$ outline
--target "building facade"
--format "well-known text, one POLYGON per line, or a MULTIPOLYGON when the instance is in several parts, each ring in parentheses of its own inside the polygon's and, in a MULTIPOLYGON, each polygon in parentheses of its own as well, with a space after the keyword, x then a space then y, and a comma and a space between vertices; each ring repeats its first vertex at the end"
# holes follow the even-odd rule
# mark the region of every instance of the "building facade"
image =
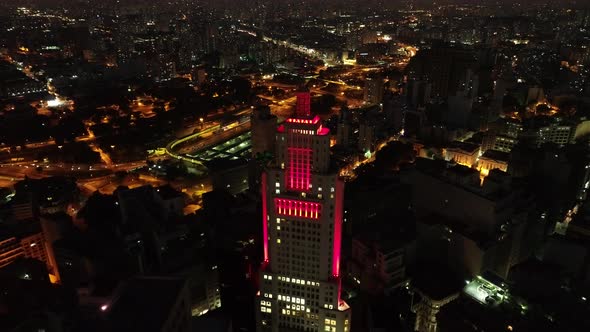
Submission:
POLYGON ((277 147, 275 164, 262 175, 264 261, 261 273, 257 312, 257 331, 322 331, 345 332, 350 331, 350 308, 341 298, 340 260, 343 214, 344 183, 330 166, 330 140, 329 129, 323 127, 319 118, 311 115, 307 96, 301 92, 296 110, 296 116, 289 119, 277 129, 277 147))
POLYGON ((364 102, 370 105, 375 105, 381 103, 383 99, 383 93, 384 85, 382 77, 367 77, 365 82, 364 93, 364 102))

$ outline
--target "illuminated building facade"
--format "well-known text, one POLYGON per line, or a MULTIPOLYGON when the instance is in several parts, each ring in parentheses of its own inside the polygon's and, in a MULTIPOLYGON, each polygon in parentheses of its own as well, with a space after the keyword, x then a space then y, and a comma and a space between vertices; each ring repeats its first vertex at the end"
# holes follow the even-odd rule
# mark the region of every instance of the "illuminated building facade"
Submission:
POLYGON ((309 93, 300 92, 298 96, 296 116, 287 120, 277 130, 276 157, 274 167, 269 168, 262 176, 264 261, 260 277, 260 289, 257 310, 257 331, 331 331, 345 332, 350 331, 350 308, 341 298, 340 253, 343 216, 344 183, 330 166, 330 140, 329 129, 322 127, 319 117, 310 115, 309 93))
POLYGON ((55 268, 56 264, 54 258, 48 253, 48 247, 42 232, 34 232, 36 233, 27 234, 19 238, 13 237, 0 239, 0 268, 10 264, 20 258, 31 258, 36 259, 45 263, 50 273, 56 276, 57 272, 55 268))
POLYGON ((382 77, 367 77, 365 82, 364 93, 364 100, 367 104, 372 105, 376 105, 382 103, 383 97, 383 93, 384 85, 382 77))

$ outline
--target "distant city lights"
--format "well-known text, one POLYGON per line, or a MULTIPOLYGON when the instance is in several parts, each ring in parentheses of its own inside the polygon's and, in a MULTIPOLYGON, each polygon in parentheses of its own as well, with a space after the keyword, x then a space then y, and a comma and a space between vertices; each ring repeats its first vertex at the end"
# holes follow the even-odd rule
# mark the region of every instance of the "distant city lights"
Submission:
POLYGON ((59 107, 63 105, 64 103, 64 101, 58 98, 55 98, 55 99, 47 101, 47 106, 50 107, 59 107))

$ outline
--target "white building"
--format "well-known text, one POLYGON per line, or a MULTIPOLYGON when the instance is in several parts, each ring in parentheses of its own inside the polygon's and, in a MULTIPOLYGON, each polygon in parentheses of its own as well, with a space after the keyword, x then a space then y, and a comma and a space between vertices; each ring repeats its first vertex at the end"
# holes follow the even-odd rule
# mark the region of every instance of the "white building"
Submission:
POLYGON ((260 275, 260 288, 257 311, 257 331, 320 331, 349 332, 351 312, 348 305, 341 299, 340 257, 343 214, 344 183, 330 167, 330 140, 329 129, 323 127, 318 116, 312 118, 308 107, 297 107, 297 117, 289 119, 278 128, 275 166, 267 170, 262 178, 264 265, 260 275))

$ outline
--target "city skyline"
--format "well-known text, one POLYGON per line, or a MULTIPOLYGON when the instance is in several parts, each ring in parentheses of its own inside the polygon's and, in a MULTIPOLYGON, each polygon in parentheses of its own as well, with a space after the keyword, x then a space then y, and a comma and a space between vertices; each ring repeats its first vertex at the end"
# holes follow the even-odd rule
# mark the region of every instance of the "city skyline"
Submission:
POLYGON ((141 330, 159 332, 363 332, 590 331, 590 9, 587 1, 567 1, 277 0, 70 1, 54 0, 11 0, 0 3, 0 332, 117 332, 141 330))

